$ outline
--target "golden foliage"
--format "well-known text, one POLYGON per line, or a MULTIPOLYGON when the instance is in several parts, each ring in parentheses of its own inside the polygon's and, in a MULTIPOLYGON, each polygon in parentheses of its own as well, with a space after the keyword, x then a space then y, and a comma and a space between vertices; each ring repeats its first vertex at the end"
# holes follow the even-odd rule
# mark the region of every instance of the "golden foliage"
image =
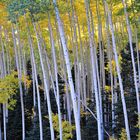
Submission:
MULTIPOLYGON (((72 131, 75 130, 75 126, 74 125, 70 125, 70 123, 68 121, 64 120, 62 120, 62 124, 63 136, 63 140, 65 140, 72 139, 73 135, 72 136, 72 131)), ((60 139, 58 133, 59 135, 59 125, 58 114, 55 115, 54 113, 52 117, 53 121, 53 125, 54 129, 57 133, 56 139, 58 139, 56 140, 60 139)), ((44 118, 49 118, 47 116, 44 118)))
POLYGON ((5 78, 1 79, 0 80, 0 103, 5 103, 15 94, 16 94, 18 86, 18 79, 16 78, 17 76, 17 72, 12 72, 12 74, 6 76, 5 78))
MULTIPOLYGON (((18 76, 17 72, 13 71, 11 74, 7 75, 3 78, 0 79, 0 103, 7 103, 8 101, 8 108, 11 109, 15 106, 16 102, 15 98, 14 100, 13 97, 16 93, 17 95, 19 85, 18 80, 19 82, 18 77, 18 76)), ((22 82, 25 82, 26 85, 29 89, 29 87, 31 83, 31 82, 28 77, 29 76, 24 76, 23 74, 22 78, 22 82)))

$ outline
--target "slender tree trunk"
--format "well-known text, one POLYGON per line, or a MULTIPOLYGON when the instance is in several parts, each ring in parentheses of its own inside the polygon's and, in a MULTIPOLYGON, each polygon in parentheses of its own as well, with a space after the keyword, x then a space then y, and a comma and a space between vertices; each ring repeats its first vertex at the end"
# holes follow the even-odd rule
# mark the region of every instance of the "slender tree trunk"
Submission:
POLYGON ((135 32, 136 44, 137 58, 138 72, 138 76, 139 88, 140 86, 140 64, 139 51, 139 46, 138 42, 139 44, 138 39, 138 31, 136 26, 135 28, 135 32))
POLYGON ((50 37, 52 49, 53 62, 54 68, 55 78, 56 86, 55 90, 56 88, 57 98, 56 99, 58 108, 58 112, 59 122, 59 126, 60 140, 64 139, 63 138, 62 127, 62 120, 60 106, 60 97, 59 93, 58 78, 58 69, 56 60, 58 59, 56 59, 55 46, 53 36, 52 28, 50 18, 49 12, 48 14, 48 19, 49 25, 50 37))
POLYGON ((112 134, 114 139, 114 135, 115 121, 115 105, 114 107, 115 102, 115 98, 113 86, 113 80, 112 65, 112 61, 111 52, 112 52, 110 43, 109 30, 109 25, 107 17, 107 14, 104 6, 104 13, 106 20, 106 26, 105 30, 107 38, 107 52, 109 63, 109 70, 110 74, 111 86, 110 84, 111 88, 112 102, 112 134))
POLYGON ((3 104, 3 118, 4 130, 4 140, 6 140, 6 104, 3 104))
POLYGON ((33 49, 32 47, 31 54, 31 58, 32 62, 31 60, 32 64, 32 69, 33 67, 32 71, 33 69, 33 74, 35 77, 35 81, 37 92, 37 102, 38 108, 39 120, 40 134, 40 140, 43 140, 43 134, 42 119, 41 107, 40 98, 39 86, 38 82, 37 73, 35 61, 33 49))
POLYGON ((24 109, 23 94, 22 83, 21 82, 22 74, 20 70, 18 56, 16 44, 16 40, 14 27, 12 25, 12 33, 14 44, 14 48, 16 60, 16 64, 18 75, 19 84, 20 92, 21 107, 22 119, 22 140, 25 140, 25 120, 24 109))
POLYGON ((33 22, 34 30, 35 31, 37 40, 39 53, 41 66, 43 74, 43 78, 44 82, 45 91, 47 99, 48 110, 50 123, 51 134, 51 138, 54 139, 54 133, 52 120, 52 116, 51 105, 50 100, 49 91, 46 78, 45 69, 42 56, 41 49, 41 45, 39 40, 39 36, 37 31, 36 28, 36 23, 33 22))
POLYGON ((78 15, 77 17, 76 15, 77 19, 78 32, 80 44, 80 52, 81 66, 81 72, 82 70, 81 75, 82 79, 81 77, 82 81, 80 82, 82 82, 82 86, 83 88, 81 92, 82 94, 83 92, 83 97, 85 105, 87 104, 86 101, 87 96, 86 89, 86 75, 85 70, 84 59, 83 46, 81 37, 80 24, 79 26, 78 15))
MULTIPOLYGON (((25 59, 24 55, 25 55, 23 48, 23 44, 21 43, 22 44, 18 46, 20 47, 19 50, 20 57, 21 63, 21 69, 23 72, 24 76, 26 76, 26 66, 25 61, 26 63, 25 59)), ((26 85, 26 81, 24 79, 24 91, 26 94, 26 89, 27 89, 26 85)))
MULTIPOLYGON (((2 72, 1 70, 2 74, 2 78, 4 78, 5 77, 7 72, 6 71, 6 65, 5 52, 4 46, 2 38, 2 31, 0 26, 0 40, 2 48, 2 72)), ((3 139, 6 140, 6 105, 4 102, 2 106, 3 108, 3 125, 4 131, 3 129, 4 135, 3 137, 5 138, 3 139)))
POLYGON ((96 70, 95 65, 96 67, 96 61, 93 59, 95 59, 93 45, 92 40, 92 36, 90 24, 89 13, 89 8, 87 0, 85 0, 86 13, 88 28, 89 39, 90 47, 90 55, 91 59, 92 73, 92 77, 94 88, 95 95, 96 105, 97 117, 98 133, 98 139, 101 140, 103 139, 102 132, 101 119, 100 112, 101 114, 100 110, 101 112, 100 108, 100 104, 98 90, 97 79, 96 70))
MULTIPOLYGON (((138 89, 137 76, 135 63, 134 56, 134 52, 132 42, 132 33, 130 25, 127 11, 126 6, 125 0, 122 0, 123 8, 124 6, 124 11, 126 19, 127 28, 129 40, 130 49, 131 53, 132 64, 133 68, 134 79, 134 83, 136 92, 137 106, 139 116, 140 114, 140 104, 139 93, 138 89)), ((139 121, 140 123, 140 118, 139 121)))
MULTIPOLYGON (((73 35, 74 47, 75 45, 74 49, 75 47, 75 63, 74 61, 75 67, 74 66, 75 73, 75 86, 76 94, 78 94, 78 100, 80 100, 80 76, 79 63, 78 48, 77 32, 76 23, 75 14, 75 10, 73 4, 73 0, 70 0, 72 11, 72 21, 73 33, 74 31, 73 35)), ((80 102, 78 102, 78 108, 79 120, 80 122, 80 111, 81 105, 80 107, 80 102)))
MULTIPOLYGON (((67 115, 70 125, 72 123, 71 114, 72 114, 71 111, 71 97, 69 92, 69 88, 68 90, 69 86, 67 79, 66 70, 65 62, 63 61, 62 60, 62 65, 64 77, 64 79, 66 86, 66 93, 67 107, 67 115)), ((63 56, 62 59, 64 60, 63 51, 61 45, 60 48, 60 56, 63 56)))
POLYGON ((34 110, 35 112, 36 104, 36 97, 35 84, 35 78, 33 70, 33 65, 32 67, 32 75, 33 87, 33 102, 34 110))
MULTIPOLYGON (((8 74, 10 74, 9 61, 9 47, 7 42, 8 42, 7 32, 8 31, 4 30, 5 39, 6 53, 6 68, 7 68, 5 73, 8 74)), ((8 101, 6 104, 6 112, 5 110, 6 114, 5 113, 6 116, 6 123, 8 123, 8 101)))
POLYGON ((123 109, 125 124, 126 131, 127 135, 127 139, 130 140, 130 133, 128 121, 128 117, 126 107, 125 99, 124 95, 124 91, 122 81, 120 70, 118 59, 118 56, 116 46, 115 38, 114 34, 114 30, 111 17, 110 10, 109 12, 108 7, 106 1, 104 0, 105 4, 104 2, 105 6, 105 10, 107 11, 108 15, 109 25, 110 23, 110 28, 112 36, 113 50, 116 64, 117 74, 118 76, 120 89, 121 93, 121 97, 122 101, 123 109))
MULTIPOLYGON (((96 70, 97 77, 98 89, 99 96, 100 106, 100 111, 101 121, 101 125, 102 129, 101 127, 102 131, 102 139, 104 139, 104 130, 103 129, 104 127, 103 122, 104 124, 103 120, 103 116, 102 101, 102 91, 104 89, 105 85, 105 80, 104 82, 105 78, 104 73, 103 67, 104 69, 104 64, 101 65, 102 67, 102 77, 99 77, 99 70, 98 65, 97 54, 96 47, 94 39, 94 30, 93 17, 91 9, 90 10, 91 24, 92 31, 91 32, 93 45, 94 47, 94 58, 95 56, 94 60, 95 58, 96 70), (100 78, 104 78, 101 80, 103 80, 102 85, 103 85, 103 89, 101 87, 100 78)), ((101 32, 100 30, 99 32, 101 32)), ((104 63, 104 61, 102 62, 104 63)), ((104 57, 103 58, 104 60, 104 57)))
MULTIPOLYGON (((32 70, 33 72, 32 73, 33 75, 31 76, 34 76, 35 84, 36 84, 37 96, 37 102, 38 108, 39 120, 40 134, 40 140, 43 140, 43 135, 42 120, 41 108, 40 97, 39 86, 38 81, 37 72, 35 60, 33 46, 32 47, 32 42, 30 34, 30 32, 28 32, 29 34, 28 33, 29 37, 29 41, 31 56, 31 60, 32 70)), ((35 102, 34 100, 34 106, 35 104, 36 100, 35 102)), ((35 114, 33 115, 36 115, 36 111, 35 114)), ((35 92, 34 93, 35 95, 35 92)))
MULTIPOLYGON (((52 72, 51 73, 51 68, 48 56, 46 50, 44 48, 44 54, 47 66, 49 72, 50 78, 52 85, 54 93, 54 95, 57 103, 57 95, 55 88, 56 88, 55 85, 52 72)), ((57 105, 58 105, 59 104, 57 104, 57 105)))
MULTIPOLYGON (((102 85, 98 88, 101 88, 101 91, 98 92, 101 93, 105 90, 104 89, 106 84, 105 81, 105 73, 104 66, 105 68, 104 63, 104 50, 103 43, 102 28, 101 16, 100 11, 99 2, 100 1, 96 0, 96 8, 98 20, 98 36, 99 48, 99 52, 100 56, 99 54, 100 64, 100 82, 101 80, 100 85, 102 85)), ((101 108, 100 106, 101 110, 101 120, 102 126, 104 122, 103 122, 102 103, 102 99, 100 95, 101 100, 100 98, 100 102, 101 108)), ((104 118, 105 124, 106 126, 108 122, 107 121, 107 114, 105 113, 104 118)), ((107 106, 105 103, 104 108, 104 112, 108 112, 107 111, 107 106)), ((106 100, 106 96, 107 95, 103 94, 103 99, 106 100)), ((103 128, 102 130, 102 136, 104 135, 103 128)), ((91 14, 92 16, 92 11, 91 14)))
POLYGON ((78 116, 78 110, 76 100, 76 98, 74 86, 71 72, 70 63, 68 51, 67 46, 66 40, 63 27, 62 24, 62 22, 60 18, 59 12, 57 7, 56 0, 53 0, 53 2, 55 10, 56 17, 58 25, 58 27, 59 31, 62 44, 64 55, 65 60, 66 64, 67 71, 68 75, 68 77, 70 88, 72 101, 74 114, 76 129, 76 135, 78 140, 82 140, 81 139, 80 124, 78 116))
POLYGON ((0 105, 0 140, 2 140, 2 115, 1 104, 0 105))

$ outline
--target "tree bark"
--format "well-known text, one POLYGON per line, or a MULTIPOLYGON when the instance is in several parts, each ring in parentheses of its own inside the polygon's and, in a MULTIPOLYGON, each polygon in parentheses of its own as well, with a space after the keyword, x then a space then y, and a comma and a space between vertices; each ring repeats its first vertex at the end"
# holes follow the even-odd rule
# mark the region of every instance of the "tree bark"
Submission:
POLYGON ((110 28, 112 36, 113 50, 116 64, 117 74, 118 76, 120 89, 121 93, 121 97, 122 101, 123 109, 125 124, 126 131, 127 135, 127 139, 129 140, 131 139, 130 136, 130 132, 129 128, 128 117, 126 107, 125 99, 124 95, 124 91, 122 81, 120 70, 118 59, 118 56, 116 46, 115 38, 114 34, 114 30, 111 17, 110 10, 109 12, 108 7, 106 1, 104 0, 105 8, 106 12, 107 10, 109 23, 110 24, 110 28))
POLYGON ((12 27, 12 33, 14 44, 14 48, 16 60, 16 64, 18 75, 19 84, 20 92, 21 107, 22 119, 22 140, 25 140, 25 120, 24 109, 23 94, 22 84, 21 77, 22 79, 22 74, 20 70, 19 64, 19 60, 17 50, 17 43, 16 45, 17 42, 16 41, 15 30, 13 26, 12 27))
POLYGON ((67 71, 69 84, 70 86, 71 95, 73 107, 75 121, 76 129, 76 135, 78 140, 82 140, 81 139, 80 124, 78 116, 78 110, 76 100, 77 102, 76 98, 74 86, 71 72, 70 63, 68 51, 67 46, 66 40, 63 27, 62 24, 62 22, 60 18, 59 12, 57 7, 56 0, 53 0, 53 2, 55 10, 56 17, 58 25, 58 27, 59 31, 62 44, 64 55, 65 60, 66 64, 67 71))

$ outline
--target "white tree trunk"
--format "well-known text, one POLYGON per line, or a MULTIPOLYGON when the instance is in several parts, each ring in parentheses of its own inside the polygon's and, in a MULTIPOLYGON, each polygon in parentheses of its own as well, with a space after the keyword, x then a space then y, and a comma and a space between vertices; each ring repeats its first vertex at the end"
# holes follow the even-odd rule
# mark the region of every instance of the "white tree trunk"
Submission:
POLYGON ((123 109, 125 124, 126 131, 127 135, 127 139, 130 140, 130 133, 128 121, 128 117, 127 113, 125 100, 123 87, 121 75, 120 70, 118 59, 118 55, 117 52, 115 39, 114 30, 111 17, 110 10, 109 12, 108 7, 106 1, 104 0, 105 4, 105 10, 106 10, 108 14, 108 18, 110 26, 110 28, 112 36, 113 50, 116 64, 117 74, 118 76, 120 89, 121 93, 121 97, 122 101, 123 109))
MULTIPOLYGON (((34 82, 36 86, 37 94, 37 102, 38 108, 39 120, 39 124, 40 130, 39 128, 40 132, 40 140, 43 140, 43 135, 42 120, 41 108, 40 97, 39 86, 38 81, 37 72, 35 60, 34 56, 34 52, 31 39, 29 36, 30 50, 31 54, 31 58, 32 72, 32 76, 34 76, 34 79, 32 80, 36 80, 34 82)), ((35 102, 36 104, 35 97, 34 98, 34 106, 36 106, 36 105, 35 102)), ((35 111, 34 118, 36 116, 36 112, 35 111)), ((33 96, 35 96, 35 92, 33 93, 34 95, 33 96)))
POLYGON ((16 60, 16 64, 18 75, 19 84, 20 92, 21 107, 22 121, 22 140, 25 140, 25 122, 24 107, 23 96, 22 81, 21 82, 22 74, 20 70, 19 63, 19 62, 17 50, 17 47, 16 44, 17 46, 16 42, 17 44, 16 40, 14 27, 12 25, 12 33, 14 44, 14 48, 16 60))
POLYGON ((132 33, 129 21, 128 16, 127 9, 126 8, 126 4, 124 0, 122 0, 123 5, 124 7, 124 11, 126 19, 127 28, 129 40, 131 55, 133 69, 134 79, 134 83, 136 92, 137 106, 138 111, 138 115, 140 115, 140 104, 139 93, 138 89, 137 76, 135 63, 134 56, 134 52, 132 42, 132 33))
MULTIPOLYGON (((30 47, 31 59, 32 69, 33 75, 31 76, 34 76, 35 80, 36 87, 37 91, 37 97, 38 105, 37 103, 38 107, 39 119, 40 133, 40 140, 43 140, 43 135, 42 120, 41 107, 40 98, 40 94, 39 89, 38 85, 39 87, 38 81, 37 72, 35 60, 33 47, 32 40, 31 36, 30 31, 26 17, 25 13, 24 16, 25 21, 28 34, 28 39, 30 47)), ((34 91, 34 95, 35 97, 35 93, 34 91)), ((36 102, 35 100, 34 103, 36 102)))
MULTIPOLYGON (((7 72, 6 71, 6 64, 5 53, 4 46, 2 38, 2 31, 0 26, 0 40, 2 48, 2 72, 1 70, 2 76, 1 74, 2 77, 0 78, 4 78, 5 77, 7 72)), ((3 132, 4 134, 3 139, 6 140, 6 105, 4 102, 2 106, 3 108, 3 132)))
POLYGON ((39 38, 39 37, 38 33, 36 29, 36 25, 33 21, 34 30, 36 34, 37 41, 39 53, 41 66, 43 74, 43 78, 44 82, 45 91, 47 99, 48 110, 49 116, 50 125, 51 133, 51 139, 54 140, 54 133, 52 119, 51 102, 50 104, 49 88, 48 90, 47 79, 46 81, 47 78, 46 77, 44 65, 42 56, 40 43, 39 38))
POLYGON ((90 48, 90 57, 91 61, 92 73, 92 77, 94 89, 96 104, 97 119, 98 131, 98 139, 101 140, 103 139, 102 132, 101 116, 100 103, 99 95, 98 90, 97 78, 96 71, 96 63, 94 53, 95 53, 93 48, 92 37, 91 29, 90 25, 89 12, 89 8, 87 0, 85 0, 86 15, 87 19, 88 29, 89 38, 90 48))
POLYGON ((3 118, 4 130, 4 140, 8 139, 6 137, 6 104, 3 104, 3 118))
MULTIPOLYGON (((66 85, 66 95, 67 109, 67 114, 68 120, 70 124, 72 123, 71 114, 71 99, 68 88, 69 88, 69 85, 67 80, 66 69, 65 62, 63 61, 61 61, 62 63, 63 72, 64 76, 64 80, 66 85)), ((62 47, 60 45, 60 56, 63 56, 62 59, 63 60, 64 60, 64 57, 62 51, 62 47)))
POLYGON ((109 25, 107 15, 105 8, 104 6, 104 15, 106 19, 106 25, 105 30, 107 38, 107 54, 109 62, 109 70, 110 74, 111 86, 110 84, 111 88, 112 102, 112 135, 114 139, 114 135, 115 121, 115 105, 114 107, 115 102, 115 98, 113 86, 113 79, 112 64, 112 56, 111 55, 112 51, 110 43, 109 30, 109 25))
POLYGON ((1 104, 0 105, 0 140, 2 140, 2 115, 1 104))
POLYGON ((53 37, 53 33, 51 24, 49 12, 48 15, 48 21, 49 25, 50 37, 52 49, 53 62, 54 68, 55 80, 56 84, 56 88, 55 88, 57 95, 56 102, 57 100, 58 114, 59 122, 59 126, 60 140, 64 139, 63 138, 62 136, 63 136, 62 130, 63 132, 62 127, 62 119, 61 115, 60 102, 60 94, 59 96, 60 92, 59 94, 58 78, 58 69, 56 60, 58 59, 56 59, 55 46, 53 37))
POLYGON ((58 27, 59 31, 62 44, 64 55, 65 60, 66 64, 67 71, 69 84, 70 86, 71 95, 73 107, 75 121, 76 129, 76 135, 78 140, 82 140, 81 139, 80 124, 78 116, 78 110, 76 100, 77 102, 76 98, 74 86, 72 77, 70 63, 68 51, 67 46, 66 40, 63 27, 60 17, 56 2, 56 0, 53 0, 55 11, 57 21, 58 25, 58 27))

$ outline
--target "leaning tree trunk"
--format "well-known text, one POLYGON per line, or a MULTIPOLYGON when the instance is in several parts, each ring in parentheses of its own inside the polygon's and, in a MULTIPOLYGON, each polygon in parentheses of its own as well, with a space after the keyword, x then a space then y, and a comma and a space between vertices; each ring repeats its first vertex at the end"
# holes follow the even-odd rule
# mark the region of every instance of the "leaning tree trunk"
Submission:
POLYGON ((36 29, 36 24, 37 23, 33 22, 34 30, 36 34, 37 42, 39 53, 40 61, 43 74, 43 78, 44 82, 45 91, 47 99, 48 111, 50 124, 51 134, 51 138, 54 139, 54 133, 52 120, 52 116, 51 105, 50 100, 49 91, 47 83, 45 69, 44 65, 43 60, 41 49, 41 44, 39 38, 38 31, 36 29))
MULTIPOLYGON (((79 63, 78 48, 78 41, 77 32, 76 23, 75 14, 75 10, 73 4, 73 0, 70 0, 72 11, 72 20, 73 34, 73 46, 74 44, 73 48, 75 48, 75 59, 74 63, 75 77, 75 90, 77 95, 78 93, 78 97, 77 97, 79 101, 80 99, 80 74, 79 63)), ((78 107, 79 121, 80 119, 80 111, 81 105, 80 107, 80 102, 78 101, 78 107)))
POLYGON ((135 63, 134 56, 134 52, 132 42, 132 33, 130 25, 127 11, 126 6, 125 0, 122 0, 123 8, 124 6, 124 11, 126 19, 127 28, 129 40, 130 49, 131 53, 132 64, 133 68, 134 79, 134 83, 136 92, 137 106, 138 111, 138 115, 140 115, 140 104, 139 93, 138 89, 137 76, 135 63))
POLYGON ((53 0, 55 11, 57 21, 58 25, 59 33, 60 33, 60 37, 62 44, 64 55, 65 60, 66 64, 67 71, 69 84, 70 86, 71 95, 73 107, 75 121, 76 129, 76 135, 78 140, 82 140, 81 139, 80 124, 78 116, 78 110, 76 101, 77 101, 75 93, 74 85, 73 82, 71 70, 69 56, 67 46, 66 40, 63 27, 62 22, 60 18, 59 12, 57 7, 56 0, 53 0))
MULTIPOLYGON (((43 140, 43 134, 42 121, 41 106, 40 100, 40 96, 39 87, 37 86, 39 86, 38 82, 37 71, 35 60, 33 47, 32 40, 31 36, 30 31, 26 17, 25 13, 24 16, 25 21, 28 34, 28 39, 30 47, 31 59, 32 64, 33 74, 35 82, 34 82, 36 85, 37 93, 37 97, 38 105, 37 103, 38 107, 39 119, 40 133, 40 140, 43 140)), ((35 96, 35 91, 34 93, 34 98, 35 96)), ((34 99, 34 104, 36 102, 34 99)))
POLYGON ((18 56, 16 43, 16 39, 14 27, 12 25, 12 33, 14 44, 14 48, 16 61, 16 65, 18 74, 18 78, 19 82, 20 93, 21 107, 22 121, 22 140, 25 140, 25 120, 24 109, 23 94, 22 84, 21 77, 22 79, 22 74, 20 70, 18 56))
MULTIPOLYGON (((65 62, 64 61, 60 61, 62 62, 62 66, 64 78, 65 83, 66 87, 66 96, 67 110, 67 117, 70 124, 72 124, 72 120, 71 115, 72 114, 71 111, 71 98, 69 92, 69 85, 67 80, 66 69, 65 62)), ((59 47, 60 51, 60 56, 62 56, 62 60, 64 60, 63 51, 61 46, 59 44, 60 48, 59 47)))
POLYGON ((81 35, 80 24, 79 26, 78 16, 76 16, 77 27, 78 29, 78 34, 80 45, 80 55, 81 69, 81 78, 82 76, 81 81, 81 87, 82 85, 81 89, 82 87, 81 94, 83 93, 84 94, 80 96, 83 96, 83 100, 86 106, 87 102, 86 101, 87 94, 86 93, 86 76, 84 62, 84 58, 83 47, 81 35))
POLYGON ((94 52, 92 39, 93 39, 91 31, 90 23, 89 12, 89 6, 87 0, 85 0, 86 15, 87 19, 88 29, 89 38, 90 48, 90 56, 91 60, 92 74, 92 79, 94 87, 95 96, 96 104, 97 117, 98 133, 98 139, 101 140, 103 139, 102 132, 103 132, 102 129, 101 119, 101 115, 100 112, 101 114, 100 105, 99 97, 98 88, 97 80, 96 69, 96 63, 94 53, 96 52, 94 52))
MULTIPOLYGON (((103 61, 101 66, 102 68, 102 75, 103 76, 99 77, 99 72, 98 63, 97 56, 96 47, 94 39, 94 30, 93 17, 91 9, 90 8, 90 12, 91 24, 91 29, 92 31, 91 32, 93 45, 94 47, 94 55, 95 59, 96 71, 97 79, 98 87, 98 91, 100 106, 100 111, 101 121, 101 125, 102 129, 101 127, 102 131, 102 139, 104 139, 104 133, 103 126, 104 128, 103 122, 104 124, 103 120, 103 116, 102 101, 102 91, 104 89, 105 85, 105 78, 103 70, 104 71, 103 69, 104 65, 103 63, 105 62, 103 61), (100 78, 104 79, 103 80, 103 82, 102 83, 104 84, 101 84, 100 82, 100 78), (103 89, 101 90, 101 85, 103 85, 103 89)), ((101 37, 103 35, 100 33, 101 37)), ((101 32, 101 30, 100 28, 100 31, 99 32, 101 32)), ((99 42, 101 42, 100 39, 99 42)), ((103 58, 104 60, 104 57, 103 58)))
POLYGON ((51 24, 49 12, 48 15, 48 21, 49 25, 50 37, 52 49, 53 63, 54 67, 54 71, 56 84, 56 89, 55 87, 57 95, 56 101, 57 101, 58 112, 59 126, 60 140, 64 139, 63 138, 62 135, 63 137, 62 128, 62 119, 61 115, 60 102, 60 97, 59 93, 60 95, 59 91, 58 78, 58 69, 56 60, 58 59, 56 59, 55 46, 53 37, 53 33, 51 24))
MULTIPOLYGON (((43 140, 43 134, 42 119, 41 106, 40 97, 39 86, 37 74, 37 70, 35 61, 34 52, 33 48, 32 43, 31 37, 29 32, 28 31, 29 35, 29 39, 30 51, 31 55, 30 56, 31 58, 32 72, 33 75, 31 75, 35 77, 33 78, 34 82, 35 86, 34 84, 35 87, 34 88, 36 87, 37 97, 37 104, 38 108, 39 120, 39 125, 40 129, 39 127, 40 133, 40 140, 43 140)), ((34 107, 36 106, 35 102, 36 104, 35 98, 36 97, 34 97, 34 107)), ((34 91, 33 95, 34 94, 33 96, 35 96, 35 92, 34 90, 33 93, 34 91)), ((34 115, 36 115, 35 113, 34 115)))
MULTIPOLYGON (((38 82, 37 73, 36 65, 35 61, 33 48, 31 48, 31 58, 32 68, 34 79, 32 80, 36 80, 33 82, 36 84, 37 96, 37 102, 38 108, 39 120, 40 134, 40 140, 43 140, 43 132, 42 121, 41 106, 40 97, 39 86, 38 82)), ((35 105, 35 100, 34 103, 35 105)), ((34 115, 36 115, 35 113, 34 115)), ((34 93, 35 95, 35 92, 34 93)))
MULTIPOLYGON (((99 52, 100 68, 100 79, 101 83, 100 81, 101 88, 101 92, 103 92, 105 87, 105 77, 104 62, 104 52, 102 34, 102 27, 101 16, 99 6, 99 2, 100 1, 96 0, 96 9, 98 20, 98 38, 99 48, 99 52)), ((104 123, 106 127, 108 123, 108 121, 107 117, 108 119, 107 113, 105 113, 104 116, 104 123)), ((104 108, 104 112, 108 112, 107 111, 107 104, 105 104, 103 108, 104 108)), ((107 95, 103 94, 103 99, 106 100, 106 96, 107 95)), ((102 123, 103 125, 103 118, 101 118, 102 123)), ((101 112, 102 114, 102 111, 101 112)))
POLYGON ((127 135, 127 139, 130 140, 130 133, 128 121, 128 117, 126 107, 125 99, 124 95, 124 91, 122 81, 120 70, 118 59, 118 55, 117 52, 115 39, 114 30, 111 17, 110 10, 109 12, 108 7, 106 1, 104 0, 105 8, 105 9, 108 14, 108 18, 110 26, 110 28, 112 36, 113 51, 114 55, 116 64, 117 73, 119 81, 120 90, 121 92, 121 96, 123 108, 124 117, 125 121, 125 126, 127 135))

